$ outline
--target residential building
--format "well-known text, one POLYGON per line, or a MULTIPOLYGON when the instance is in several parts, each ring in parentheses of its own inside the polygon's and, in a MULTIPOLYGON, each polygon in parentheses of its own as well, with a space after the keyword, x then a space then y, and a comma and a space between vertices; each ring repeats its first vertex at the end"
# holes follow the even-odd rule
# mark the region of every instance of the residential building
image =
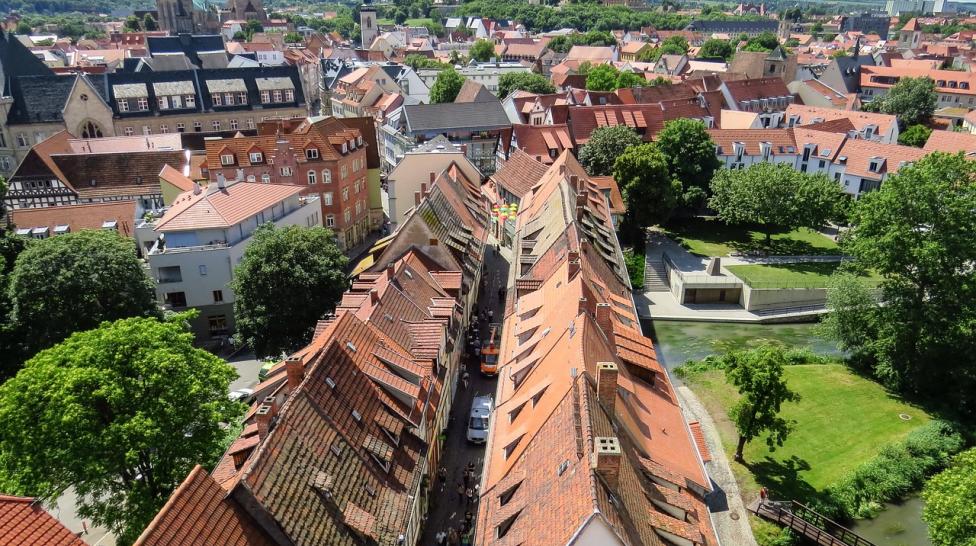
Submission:
POLYGON ((714 126, 715 118, 702 99, 695 98, 664 101, 652 103, 595 106, 575 106, 567 109, 567 124, 575 146, 577 150, 588 141, 593 131, 599 127, 622 125, 632 127, 646 142, 650 142, 668 120, 683 118, 699 119, 708 127, 714 126))
POLYGON ((527 125, 521 124, 513 125, 512 142, 508 148, 510 156, 514 154, 516 150, 522 150, 536 161, 546 165, 552 164, 566 149, 573 150, 575 147, 567 125, 563 124, 541 125, 527 125))
POLYGON ((886 114, 810 106, 806 105, 792 104, 786 110, 783 126, 788 127, 814 125, 840 120, 848 120, 850 128, 839 131, 843 133, 849 133, 852 129, 858 137, 890 144, 896 144, 898 140, 899 130, 896 116, 886 114))
POLYGON ((331 91, 331 113, 337 117, 348 117, 377 116, 381 111, 384 115, 388 109, 402 103, 399 86, 380 65, 374 65, 358 68, 339 78, 336 86, 331 91))
POLYGON ((758 113, 763 127, 777 127, 783 119, 785 110, 794 102, 794 97, 787 87, 785 82, 778 76, 758 79, 749 79, 723 82, 720 87, 725 103, 730 110, 758 113))
POLYGON ((18 235, 34 238, 43 238, 86 230, 112 230, 131 238, 135 237, 134 223, 136 218, 136 205, 134 201, 119 201, 79 205, 65 205, 49 207, 16 209, 10 212, 9 219, 16 229, 18 235))
POLYGON ((652 50, 655 46, 648 42, 632 40, 626 43, 620 48, 619 57, 620 61, 637 61, 640 56, 652 50))
POLYGON ((694 20, 684 30, 699 33, 707 37, 718 34, 736 37, 745 34, 750 37, 754 37, 766 32, 776 34, 780 25, 776 20, 770 19, 749 20, 735 19, 728 20, 694 20))
POLYGON ((868 102, 885 95, 892 86, 904 77, 927 77, 933 80, 935 84, 935 91, 938 96, 937 108, 954 106, 970 109, 976 108, 976 74, 969 72, 931 69, 916 67, 882 66, 862 66, 860 75, 861 93, 861 101, 868 102))
POLYGON ((554 544, 694 544, 708 546, 717 544, 705 498, 712 488, 702 461, 706 447, 698 447, 678 404, 667 373, 657 361, 652 341, 641 333, 606 199, 568 151, 549 168, 541 180, 522 200, 516 220, 516 234, 499 358, 500 368, 482 478, 474 544, 479 545, 554 544))
POLYGON ((423 196, 427 194, 436 178, 453 167, 458 170, 469 180, 478 181, 482 180, 482 174, 463 152, 453 147, 431 151, 421 150, 407 152, 387 176, 388 215, 391 231, 396 231, 404 220, 411 215, 423 196))
POLYGON ((861 66, 873 66, 877 64, 873 56, 869 55, 859 55, 855 56, 845 56, 833 58, 819 78, 825 85, 843 94, 860 93, 861 71, 861 66))
POLYGON ((207 140, 206 144, 208 177, 211 182, 236 180, 301 186, 302 195, 319 197, 317 202, 321 209, 321 224, 335 231, 339 246, 345 251, 363 242, 370 231, 369 181, 367 174, 366 142, 360 130, 346 125, 341 119, 332 117, 315 117, 296 123, 269 123, 262 125, 258 135, 251 137, 238 136, 231 138, 207 140))
POLYGON ((135 201, 135 217, 163 206, 162 192, 158 180, 158 174, 166 165, 181 170, 187 161, 181 142, 181 135, 175 134, 134 137, 109 137, 97 139, 73 139, 66 131, 60 131, 32 147, 9 180, 9 188, 4 200, 5 207, 9 210, 122 201, 135 201))
POLYGON ((201 341, 212 341, 232 334, 235 326, 233 310, 235 295, 229 284, 254 231, 262 224, 271 222, 280 227, 295 225, 306 227, 322 226, 322 216, 317 197, 301 197, 302 188, 294 185, 256 183, 243 181, 216 182, 206 187, 196 186, 191 190, 180 195, 160 218, 146 221, 139 225, 137 237, 141 248, 145 249, 151 274, 157 284, 156 289, 158 301, 169 309, 178 310, 193 308, 201 312, 191 323, 191 329, 201 341))
POLYGON ((5 495, 0 495, 0 543, 13 545, 22 544, 32 544, 50 546, 86 546, 85 542, 45 510, 43 501, 34 498, 5 495))
POLYGON ((946 13, 946 0, 887 0, 885 10, 888 15, 892 17, 898 16, 902 14, 909 13, 924 15, 931 15, 939 13, 946 13))
POLYGON ((969 132, 963 133, 953 131, 937 130, 933 130, 923 148, 927 152, 931 153, 936 151, 950 153, 956 153, 961 152, 971 158, 976 152, 976 135, 969 132))
POLYGON ((858 106, 860 103, 857 95, 853 93, 846 95, 826 84, 823 80, 814 79, 790 81, 787 87, 791 93, 797 96, 804 105, 827 108, 846 109, 850 106, 858 106))
MULTIPOLYGON (((521 62, 492 62, 478 63, 474 61, 456 71, 466 79, 482 84, 493 94, 497 94, 500 76, 510 73, 530 72, 532 70, 521 62)), ((439 73, 438 69, 418 69, 416 74, 428 89, 432 87, 439 73)))

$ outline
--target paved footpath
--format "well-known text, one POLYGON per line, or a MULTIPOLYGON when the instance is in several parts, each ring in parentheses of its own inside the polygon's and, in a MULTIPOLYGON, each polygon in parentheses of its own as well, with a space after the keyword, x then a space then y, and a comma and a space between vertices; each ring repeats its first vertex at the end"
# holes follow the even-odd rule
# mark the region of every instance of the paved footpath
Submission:
POLYGON ((712 418, 693 392, 687 386, 679 386, 676 390, 685 416, 689 421, 696 420, 700 422, 707 446, 713 459, 705 464, 708 474, 711 478, 714 491, 709 499, 709 506, 714 527, 722 546, 757 546, 748 521, 748 514, 720 439, 718 431, 712 418))

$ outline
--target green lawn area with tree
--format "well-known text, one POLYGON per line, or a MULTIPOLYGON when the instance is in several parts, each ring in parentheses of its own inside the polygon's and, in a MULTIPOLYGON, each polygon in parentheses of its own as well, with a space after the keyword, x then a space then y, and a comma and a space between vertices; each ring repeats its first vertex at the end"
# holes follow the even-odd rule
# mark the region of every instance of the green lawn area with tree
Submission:
MULTIPOLYGON (((786 365, 783 374, 790 389, 800 395, 800 401, 783 404, 780 416, 796 423, 782 446, 770 453, 763 437, 748 443, 744 451, 746 465, 732 464, 746 501, 756 496, 760 487, 765 486, 776 499, 812 500, 826 487, 837 482, 858 466, 876 456, 882 447, 898 441, 931 419, 928 414, 890 394, 877 383, 854 374, 841 364, 786 365), (902 414, 909 416, 910 420, 903 420, 902 414)), ((683 377, 711 414, 719 430, 723 445, 731 461, 736 445, 737 433, 727 411, 740 399, 736 389, 727 382, 723 370, 693 370, 683 377)))
MULTIPOLYGON (((731 272, 752 288, 827 288, 829 278, 838 268, 841 262, 800 262, 798 263, 738 265, 730 265, 725 267, 731 272)), ((873 275, 865 275, 861 278, 874 286, 880 281, 880 277, 873 275)))
POLYGON ((674 219, 664 227, 664 233, 678 242, 691 253, 702 256, 725 256, 732 253, 765 252, 775 255, 835 255, 840 254, 837 244, 831 239, 815 231, 805 228, 800 228, 784 233, 773 234, 770 246, 765 245, 765 236, 759 229, 745 225, 728 225, 718 220, 697 217, 674 219))

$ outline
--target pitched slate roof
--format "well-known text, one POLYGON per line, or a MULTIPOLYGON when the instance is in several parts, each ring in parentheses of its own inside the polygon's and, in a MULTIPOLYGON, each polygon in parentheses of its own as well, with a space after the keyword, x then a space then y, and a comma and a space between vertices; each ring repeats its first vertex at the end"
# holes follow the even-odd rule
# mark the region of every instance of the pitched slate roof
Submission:
POLYGON ((10 93, 14 100, 8 119, 8 124, 46 123, 63 121, 63 109, 77 77, 73 75, 52 75, 31 75, 15 77, 9 80, 8 86, 10 93))
POLYGON ((512 125, 499 101, 495 100, 488 102, 427 104, 407 105, 403 106, 403 115, 408 133, 415 134, 431 132, 442 132, 454 129, 485 130, 508 128, 512 125))
POLYGON ((275 205, 293 195, 301 194, 303 187, 295 185, 238 182, 227 184, 223 189, 214 184, 196 194, 192 190, 179 195, 161 219, 156 222, 155 230, 165 232, 231 227, 254 215, 275 205))
POLYGON ((45 511, 40 501, 31 498, 0 495, 0 544, 11 546, 85 546, 85 542, 76 536, 56 519, 45 511))

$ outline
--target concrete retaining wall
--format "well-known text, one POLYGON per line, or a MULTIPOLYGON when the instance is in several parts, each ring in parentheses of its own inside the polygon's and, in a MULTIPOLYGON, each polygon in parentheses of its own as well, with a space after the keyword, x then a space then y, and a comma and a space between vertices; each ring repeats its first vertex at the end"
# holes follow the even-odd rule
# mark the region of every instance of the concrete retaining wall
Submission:
POLYGON ((826 304, 827 292, 826 288, 788 288, 754 289, 743 283, 740 303, 746 310, 752 311, 818 305, 826 304))

